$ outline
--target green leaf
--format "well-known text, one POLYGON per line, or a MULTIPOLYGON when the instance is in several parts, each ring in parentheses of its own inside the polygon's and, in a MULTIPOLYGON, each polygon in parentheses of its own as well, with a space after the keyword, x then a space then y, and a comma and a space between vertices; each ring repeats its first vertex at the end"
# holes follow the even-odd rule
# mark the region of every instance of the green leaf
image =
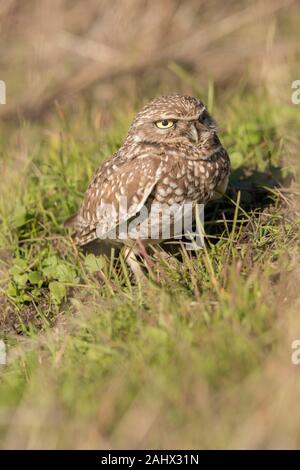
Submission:
POLYGON ((40 280, 41 282, 42 277, 41 273, 38 271, 33 271, 29 273, 28 278, 29 282, 34 285, 39 284, 40 280))
POLYGON ((25 271, 26 271, 27 267, 28 267, 27 262, 26 260, 20 258, 16 258, 15 260, 14 258, 14 263, 12 267, 10 268, 10 272, 12 275, 19 274, 25 271))
POLYGON ((53 302, 59 304, 65 296, 66 294, 66 290, 65 286, 61 283, 56 281, 52 281, 54 282, 49 283, 49 287, 51 299, 53 302))
POLYGON ((24 303, 25 302, 30 302, 32 301, 32 297, 25 293, 23 294, 22 294, 17 297, 17 301, 24 303))
POLYGON ((18 294, 16 287, 14 283, 10 283, 7 287, 6 290, 6 294, 11 297, 16 297, 18 294))
POLYGON ((61 282, 74 283, 78 280, 76 270, 70 265, 63 262, 58 262, 55 256, 50 257, 43 263, 44 267, 42 268, 44 276, 51 280, 51 279, 60 281, 61 282))
POLYGON ((43 272, 44 276, 48 279, 57 279, 57 266, 51 266, 43 268, 43 272))
POLYGON ((12 219, 12 225, 14 228, 18 228, 21 227, 26 224, 26 220, 27 212, 25 207, 24 206, 20 206, 15 209, 12 219))
POLYGON ((106 263, 106 261, 104 257, 103 256, 99 256, 97 257, 93 254, 89 254, 85 259, 84 263, 86 268, 87 268, 88 272, 93 273, 101 270, 105 267, 106 263))
POLYGON ((76 271, 70 266, 60 262, 56 268, 56 278, 61 282, 65 282, 72 283, 76 281, 77 279, 76 275, 76 271))
POLYGON ((57 266, 58 262, 57 256, 56 255, 52 255, 43 260, 42 266, 45 268, 48 267, 52 267, 57 266))
POLYGON ((21 289, 25 287, 28 280, 28 274, 24 273, 26 274, 15 274, 13 275, 13 279, 17 286, 21 289))

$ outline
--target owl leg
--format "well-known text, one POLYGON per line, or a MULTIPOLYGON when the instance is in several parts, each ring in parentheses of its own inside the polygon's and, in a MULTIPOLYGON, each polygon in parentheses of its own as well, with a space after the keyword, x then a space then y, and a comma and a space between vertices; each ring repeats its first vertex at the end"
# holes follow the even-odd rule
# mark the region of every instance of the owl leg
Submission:
POLYGON ((150 258, 145 246, 139 238, 138 240, 137 238, 136 243, 138 247, 139 253, 143 258, 148 269, 150 269, 154 267, 154 263, 153 262, 150 258))
POLYGON ((137 259, 133 248, 131 247, 125 247, 124 250, 124 257, 126 262, 133 273, 137 281, 142 281, 146 279, 146 277, 142 269, 140 264, 137 259))

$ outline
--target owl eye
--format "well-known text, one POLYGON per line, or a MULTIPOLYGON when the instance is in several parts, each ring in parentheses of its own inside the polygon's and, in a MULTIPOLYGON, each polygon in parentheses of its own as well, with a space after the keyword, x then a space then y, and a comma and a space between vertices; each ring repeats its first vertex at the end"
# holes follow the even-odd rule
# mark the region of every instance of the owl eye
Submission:
POLYGON ((160 129, 167 129, 173 127, 176 121, 170 120, 165 119, 160 121, 155 122, 155 125, 160 129))

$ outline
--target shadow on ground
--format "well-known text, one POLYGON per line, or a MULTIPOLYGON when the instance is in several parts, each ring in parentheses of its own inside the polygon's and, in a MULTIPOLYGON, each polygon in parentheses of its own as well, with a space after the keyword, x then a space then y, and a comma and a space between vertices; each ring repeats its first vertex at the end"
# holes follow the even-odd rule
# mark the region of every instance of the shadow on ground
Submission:
MULTIPOLYGON (((218 242, 218 236, 221 236, 225 230, 231 230, 235 211, 238 192, 240 192, 240 201, 239 206, 248 214, 253 216, 260 213, 266 208, 273 204, 273 195, 270 190, 281 187, 287 187, 291 184, 292 178, 292 173, 282 178, 282 167, 271 165, 264 171, 260 171, 242 167, 232 171, 229 185, 226 196, 219 200, 208 203, 205 209, 205 233, 210 237, 213 244, 218 242)), ((84 251, 86 254, 91 253, 97 255, 103 255, 110 256, 111 248, 108 243, 95 241, 85 246, 84 251)), ((165 251, 180 258, 178 251, 178 245, 173 242, 165 242, 160 245, 165 251)), ((115 254, 118 255, 119 250, 115 248, 115 254)))
MULTIPOLYGON (((226 196, 216 201, 207 204, 205 211, 205 234, 218 237, 217 236, 222 234, 226 228, 224 220, 226 220, 227 230, 232 228, 233 221, 238 193, 240 192, 240 200, 239 205, 244 212, 254 217, 268 207, 274 204, 274 194, 272 190, 282 187, 289 187, 293 178, 291 172, 285 177, 282 176, 282 167, 271 165, 264 171, 260 171, 253 169, 240 167, 232 172, 229 186, 226 196)), ((218 239, 214 238, 211 243, 217 243, 218 239)))

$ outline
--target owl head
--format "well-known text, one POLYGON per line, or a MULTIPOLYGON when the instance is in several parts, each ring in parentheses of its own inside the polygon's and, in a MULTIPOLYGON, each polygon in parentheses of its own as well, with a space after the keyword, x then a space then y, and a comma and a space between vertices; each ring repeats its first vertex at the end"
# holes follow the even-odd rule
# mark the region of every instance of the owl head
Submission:
POLYGON ((199 100, 193 97, 180 95, 170 95, 157 98, 145 105, 137 115, 131 127, 130 134, 134 136, 134 140, 137 142, 162 143, 161 142, 169 143, 184 142, 201 147, 216 134, 217 126, 215 122, 208 112, 204 104, 199 100))

